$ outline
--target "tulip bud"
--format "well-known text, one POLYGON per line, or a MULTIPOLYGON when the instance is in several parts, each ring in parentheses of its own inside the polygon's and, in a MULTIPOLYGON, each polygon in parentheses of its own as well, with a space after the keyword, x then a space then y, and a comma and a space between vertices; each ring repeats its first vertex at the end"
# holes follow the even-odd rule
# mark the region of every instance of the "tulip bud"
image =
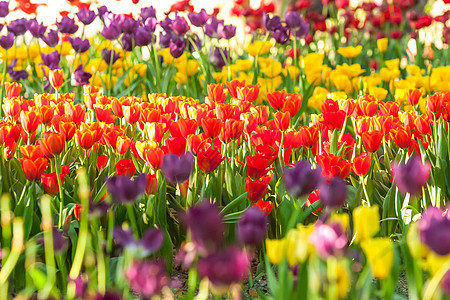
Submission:
POLYGON ((64 70, 60 69, 49 70, 49 79, 50 83, 55 90, 57 90, 62 86, 63 82, 63 71, 64 70))

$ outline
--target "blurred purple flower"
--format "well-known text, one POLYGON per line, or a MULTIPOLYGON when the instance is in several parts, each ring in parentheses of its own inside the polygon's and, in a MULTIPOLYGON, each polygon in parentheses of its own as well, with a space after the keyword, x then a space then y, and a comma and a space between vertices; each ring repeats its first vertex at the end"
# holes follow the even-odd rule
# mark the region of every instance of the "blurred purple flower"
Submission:
POLYGON ((83 25, 88 25, 92 23, 95 19, 97 16, 94 11, 89 10, 84 7, 77 13, 76 12, 77 17, 81 23, 85 24, 83 25))
POLYGON ((151 7, 147 7, 141 8, 140 17, 142 21, 142 23, 145 23, 146 20, 150 18, 156 18, 156 10, 152 7, 154 6, 149 6, 151 7))
POLYGON ((91 74, 85 71, 84 70, 83 65, 80 64, 75 70, 73 73, 75 82, 75 86, 79 86, 88 85, 89 83, 89 81, 92 76, 91 74))
POLYGON ((289 30, 286 28, 282 26, 278 28, 273 31, 272 36, 276 41, 276 42, 280 44, 284 44, 288 41, 289 41, 290 36, 289 35, 289 30))
POLYGON ((223 240, 224 228, 222 217, 217 206, 206 200, 190 208, 187 212, 181 213, 180 217, 183 225, 189 233, 192 241, 200 252, 205 253, 209 253, 216 250, 219 247, 223 240))
POLYGON ((102 6, 101 6, 97 8, 98 12, 98 15, 103 22, 104 19, 104 15, 109 12, 108 8, 104 5, 102 6))
POLYGON ((126 17, 121 25, 122 31, 124 33, 131 34, 138 28, 139 24, 140 23, 136 20, 126 17))
POLYGON ((154 253, 160 249, 163 244, 164 238, 164 233, 160 230, 155 228, 151 228, 147 230, 140 241, 138 241, 133 237, 133 233, 131 229, 125 230, 120 227, 115 227, 113 231, 113 236, 116 243, 127 249, 132 252, 136 256, 145 257, 154 253))
POLYGON ((38 38, 42 38, 44 35, 46 31, 46 26, 42 25, 42 23, 37 23, 39 22, 35 19, 31 19, 28 24, 28 28, 30 32, 33 36, 34 37, 38 38))
POLYGON ((236 27, 232 25, 224 25, 223 23, 219 23, 218 26, 217 30, 218 34, 221 38, 228 39, 232 39, 230 38, 234 37, 236 31, 236 27))
POLYGON ((170 32, 172 31, 171 25, 172 23, 172 18, 171 20, 168 16, 166 18, 159 22, 160 26, 165 30, 163 31, 170 32))
POLYGON ((423 214, 421 218, 418 223, 418 227, 420 231, 421 237, 421 241, 428 246, 431 250, 440 255, 443 256, 450 254, 450 215, 447 211, 444 215, 443 211, 436 207, 428 207, 423 214))
POLYGON ((14 68, 17 62, 17 58, 16 57, 7 67, 7 71, 13 81, 19 81, 19 80, 28 78, 29 74, 24 70, 14 70, 14 68))
POLYGON ((56 26, 57 24, 58 31, 64 34, 66 33, 71 34, 75 33, 78 29, 78 25, 75 24, 75 20, 69 17, 66 17, 66 16, 62 18, 61 22, 57 22, 56 26))
POLYGON ((189 32, 189 26, 185 18, 180 16, 176 15, 174 20, 171 22, 170 27, 173 31, 173 32, 179 36, 183 36, 188 30, 189 32))
POLYGON ((195 52, 200 50, 202 46, 202 42, 200 38, 198 36, 194 36, 193 38, 192 36, 192 42, 190 39, 188 42, 188 46, 190 53, 195 52))
POLYGON ((109 26, 105 26, 101 32, 101 33, 105 38, 109 40, 113 40, 117 39, 120 35, 121 34, 121 30, 120 26, 117 22, 113 21, 109 26))
POLYGON ((116 203, 130 204, 133 203, 144 193, 146 185, 146 175, 141 173, 138 177, 133 180, 127 176, 123 175, 117 175, 110 178, 106 180, 108 194, 111 195, 113 202, 116 203))
POLYGON ((204 26, 209 18, 209 16, 206 12, 205 9, 202 8, 200 12, 198 13, 189 13, 188 15, 189 21, 190 19, 191 24, 197 27, 201 27, 204 26))
POLYGON ((347 198, 347 186, 346 182, 342 179, 338 177, 334 177, 329 181, 325 181, 320 184, 319 189, 320 199, 323 204, 331 208, 338 208, 342 206, 345 202, 347 198))
POLYGON ((264 238, 266 234, 267 230, 267 216, 262 213, 260 209, 255 207, 251 207, 243 214, 239 221, 237 225, 237 237, 240 242, 247 245, 255 245, 260 243, 264 238))
POLYGON ((145 261, 139 262, 135 261, 128 269, 125 274, 125 277, 128 279, 131 290, 139 295, 147 298, 151 298, 156 295, 160 294, 163 287, 168 285, 169 279, 166 274, 165 268, 163 262, 149 261, 145 261))
POLYGON ((441 283, 442 288, 445 294, 449 297, 450 297, 450 270, 448 270, 445 275, 441 283))
POLYGON ((269 31, 273 31, 281 27, 282 27, 281 22, 281 20, 279 16, 275 16, 271 18, 267 13, 264 13, 262 20, 263 25, 266 30, 269 31))
POLYGON ((111 209, 112 204, 107 203, 106 201, 102 201, 94 202, 93 199, 89 199, 89 218, 92 219, 98 218, 104 216, 108 210, 110 207, 111 209))
POLYGON ((106 293, 102 293, 98 292, 93 299, 96 300, 121 300, 123 299, 120 293, 119 292, 109 291, 104 292, 106 293))
POLYGON ((219 37, 217 31, 219 23, 219 21, 214 17, 210 17, 205 26, 205 34, 211 38, 215 38, 219 37))
POLYGON ((59 40, 58 32, 54 30, 50 30, 47 34, 47 35, 42 37, 42 40, 50 47, 54 47, 58 44, 59 40))
POLYGON ((393 164, 392 169, 393 176, 394 178, 394 182, 397 186, 400 192, 404 194, 408 193, 414 196, 421 194, 423 186, 425 186, 429 176, 431 168, 430 164, 427 163, 423 164, 420 158, 416 156, 412 156, 405 165, 393 164))
POLYGON ((81 38, 77 37, 74 39, 70 37, 69 36, 68 40, 75 51, 75 52, 80 53, 86 52, 90 48, 90 44, 88 39, 82 40, 81 38))
POLYGON ((160 32, 159 41, 160 39, 160 44, 162 48, 168 48, 170 45, 170 41, 171 41, 173 37, 172 33, 168 32, 160 32))
POLYGON ((299 28, 302 24, 302 18, 300 14, 298 12, 294 11, 290 11, 285 13, 285 20, 286 24, 289 29, 295 29, 299 28))
POLYGON ((2 36, 0 38, 0 45, 2 48, 7 50, 8 49, 12 47, 14 43, 14 34, 10 33, 6 34, 8 35, 2 36))
POLYGON ((2 18, 6 17, 9 13, 9 2, 7 1, 4 1, 0 2, 0 17, 2 18))
MULTIPOLYGON (((59 230, 55 227, 53 227, 52 231, 53 249, 56 254, 61 254, 68 249, 68 239, 63 232, 64 231, 59 230)), ((39 238, 39 243, 40 243, 44 246, 45 246, 45 242, 44 237, 39 238)))
POLYGON ((139 27, 134 31, 133 35, 136 47, 137 46, 145 46, 149 45, 152 41, 152 32, 145 27, 139 27))
POLYGON ((86 296, 87 290, 88 288, 88 284, 87 280, 83 280, 83 278, 81 274, 76 278, 72 280, 69 275, 68 280, 69 282, 73 282, 75 285, 75 297, 78 298, 85 298, 86 296))
POLYGON ((11 21, 9 25, 7 27, 9 32, 13 33, 16 37, 17 36, 24 34, 27 30, 28 26, 28 20, 24 18, 19 18, 21 19, 16 19, 11 21))
POLYGON ((183 53, 186 47, 186 40, 178 38, 172 38, 170 41, 169 46, 170 52, 173 57, 176 58, 180 57, 183 53))
POLYGON ((59 68, 59 65, 61 57, 57 50, 56 50, 49 54, 46 54, 42 53, 41 55, 43 63, 45 66, 49 67, 49 69, 53 70, 59 68))
POLYGON ((169 153, 164 156, 163 161, 161 166, 161 170, 166 179, 171 183, 175 185, 179 183, 185 182, 189 177, 193 170, 194 166, 194 158, 191 152, 187 152, 179 156, 173 153, 169 153))
POLYGON ((129 52, 133 50, 133 43, 132 36, 127 34, 124 34, 121 39, 121 43, 124 50, 129 52))
POLYGON ((231 57, 226 48, 222 49, 222 52, 221 49, 218 47, 216 47, 214 51, 210 57, 210 61, 216 68, 221 69, 222 69, 226 64, 225 58, 229 63, 231 61, 231 57), (223 55, 222 53, 223 51, 223 55))
POLYGON ((197 265, 198 272, 201 277, 207 277, 212 284, 218 287, 223 286, 227 286, 233 283, 239 282, 245 279, 248 274, 249 262, 249 256, 245 251, 239 248, 232 246, 221 252, 211 254, 204 258, 200 258, 197 265))
POLYGON ((144 28, 148 29, 149 31, 153 33, 155 31, 157 23, 157 19, 155 18, 148 18, 144 23, 144 28))
POLYGON ((109 65, 111 61, 111 57, 112 58, 112 62, 113 64, 118 60, 120 56, 119 53, 118 53, 113 50, 109 50, 105 48, 101 51, 101 53, 102 57, 105 62, 109 65))
POLYGON ((314 246, 316 251, 321 257, 325 258, 329 256, 337 256, 342 255, 346 246, 348 241, 347 237, 344 232, 341 224, 337 223, 330 225, 319 223, 315 225, 315 226, 313 231, 309 237, 310 241, 314 246))
POLYGON ((311 169, 311 164, 305 160, 301 160, 296 163, 293 168, 284 167, 283 180, 287 191, 292 197, 299 198, 308 195, 319 185, 322 180, 321 171, 320 169, 311 169))
POLYGON ((297 38, 307 37, 305 36, 308 34, 309 28, 309 24, 304 21, 302 17, 302 24, 298 30, 295 30, 295 34, 297 38))

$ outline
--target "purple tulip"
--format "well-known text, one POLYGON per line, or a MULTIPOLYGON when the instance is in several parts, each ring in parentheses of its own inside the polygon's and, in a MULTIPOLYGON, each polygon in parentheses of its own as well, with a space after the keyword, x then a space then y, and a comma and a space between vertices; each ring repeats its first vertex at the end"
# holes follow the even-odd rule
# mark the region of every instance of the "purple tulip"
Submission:
POLYGON ((43 36, 42 39, 49 47, 54 47, 58 44, 59 40, 58 32, 54 30, 50 30, 47 34, 47 36, 43 36))
POLYGON ((39 38, 43 37, 46 31, 46 27, 43 25, 39 23, 38 23, 36 19, 32 19, 34 20, 30 20, 28 24, 28 28, 33 37, 39 38))
POLYGON ((176 58, 180 57, 183 53, 186 47, 186 42, 184 39, 176 38, 172 38, 170 41, 169 46, 170 52, 173 57, 176 58))
POLYGON ((264 238, 266 234, 267 230, 267 216, 263 214, 259 208, 253 207, 247 210, 242 216, 239 221, 237 225, 237 237, 240 242, 247 245, 255 245, 260 243, 264 238))
POLYGON ((9 2, 7 1, 4 1, 0 2, 0 17, 2 18, 6 17, 9 13, 9 2))
POLYGON ((179 156, 173 153, 169 153, 164 156, 163 161, 161 166, 161 170, 165 177, 168 181, 175 185, 179 183, 185 182, 189 177, 194 167, 194 158, 191 152, 187 152, 179 156))
POLYGON ((112 59, 112 64, 113 64, 118 60, 120 56, 119 53, 118 53, 113 50, 107 50, 106 48, 102 50, 101 54, 104 61, 109 65, 111 62, 111 57, 112 59))
POLYGON ((281 27, 282 27, 281 22, 281 20, 279 16, 275 16, 272 18, 268 15, 265 12, 262 19, 263 27, 268 31, 272 31, 272 32, 281 27))
POLYGON ((230 38, 234 37, 236 31, 236 27, 232 25, 224 25, 223 23, 219 23, 217 30, 218 34, 221 38, 228 39, 232 39, 230 38))
POLYGON ((272 37, 276 40, 276 42, 280 44, 284 44, 288 41, 289 41, 290 36, 289 35, 289 30, 286 28, 282 26, 278 28, 272 33, 272 37))
POLYGON ((169 279, 166 274, 164 265, 162 262, 150 261, 143 261, 141 262, 135 261, 128 269, 125 274, 125 276, 129 282, 131 290, 140 296, 147 298, 151 298, 156 295, 159 295, 164 287, 168 285, 169 279))
POLYGON ((48 67, 52 70, 59 68, 59 64, 61 57, 57 50, 56 50, 51 53, 47 55, 43 53, 41 55, 43 62, 44 65, 48 67))
POLYGON ((141 174, 133 180, 127 176, 123 175, 122 176, 118 175, 111 177, 106 181, 108 194, 111 195, 113 202, 116 203, 130 204, 133 203, 144 193, 146 185, 146 178, 145 174, 141 174))
POLYGON ((170 41, 172 40, 173 36, 173 34, 169 32, 160 32, 160 34, 159 38, 160 44, 162 48, 168 48, 170 45, 170 41))
POLYGON ((221 52, 220 48, 216 47, 213 53, 210 57, 210 61, 216 68, 221 69, 226 65, 226 62, 229 62, 231 61, 231 57, 226 48, 222 49, 222 51, 221 52), (223 55, 222 53, 223 51, 223 55))
POLYGON ((8 35, 2 36, 0 38, 0 46, 4 49, 10 49, 14 44, 14 34, 10 33, 6 34, 8 35))
POLYGON ((73 282, 75 285, 75 297, 78 298, 86 298, 86 294, 88 289, 88 281, 83 279, 83 276, 80 274, 77 278, 73 279, 70 278, 70 275, 68 279, 69 282, 73 282))
POLYGON ((400 192, 404 194, 408 193, 414 196, 420 195, 423 189, 421 188, 425 186, 429 176, 431 168, 430 164, 427 163, 423 164, 420 158, 414 156, 408 160, 408 162, 404 165, 394 164, 392 167, 392 171, 394 179, 394 182, 397 186, 400 192))
POLYGON ((192 53, 200 50, 202 46, 202 42, 200 38, 198 36, 194 36, 192 39, 193 43, 190 41, 188 41, 188 47, 190 52, 192 53))
POLYGON ((107 210, 111 208, 112 204, 110 204, 105 201, 103 201, 93 202, 93 199, 90 199, 89 202, 89 218, 92 219, 99 218, 105 215, 106 215, 107 210))
POLYGON ((443 256, 450 254, 450 215, 447 211, 444 215, 443 211, 438 208, 434 207, 428 207, 423 214, 421 218, 418 223, 418 227, 420 231, 421 237, 422 242, 428 246, 431 250, 440 255, 443 256))
POLYGON ((287 27, 291 29, 296 29, 300 27, 302 23, 302 18, 300 14, 298 12, 294 11, 290 11, 285 13, 285 19, 287 27))
POLYGON ((322 258, 326 258, 329 256, 337 256, 342 255, 344 251, 348 241, 347 237, 344 232, 341 224, 337 223, 331 225, 321 224, 316 224, 313 231, 309 237, 310 241, 314 246, 316 251, 322 258))
POLYGON ((75 86, 79 86, 88 85, 89 83, 89 81, 92 76, 90 73, 84 71, 83 65, 79 65, 75 70, 73 73, 75 82, 75 86))
POLYGON ((185 18, 180 16, 176 15, 174 20, 173 20, 169 26, 173 31, 173 32, 179 36, 183 36, 188 30, 189 32, 189 26, 185 18))
POLYGON ((82 40, 81 38, 77 37, 74 39, 70 37, 68 39, 72 47, 75 51, 75 52, 80 53, 86 52, 90 48, 90 44, 88 39, 82 40))
POLYGON ((139 22, 136 20, 126 17, 121 25, 122 31, 123 33, 132 34, 136 29, 139 25, 139 22))
MULTIPOLYGON (((63 231, 59 230, 55 227, 53 227, 52 232, 53 246, 53 250, 54 250, 56 254, 62 254, 68 247, 68 238, 64 235, 63 231)), ((39 243, 45 246, 45 241, 43 237, 39 239, 39 243)))
POLYGON ((201 27, 204 26, 209 18, 209 16, 206 12, 205 9, 202 8, 200 12, 198 13, 189 13, 188 15, 189 21, 190 19, 191 24, 197 27, 201 27))
POLYGON ((129 52, 133 50, 133 39, 131 35, 125 34, 124 34, 121 39, 121 43, 124 50, 129 52))
POLYGON ((108 8, 104 5, 102 6, 97 8, 98 12, 98 16, 103 20, 105 14, 109 12, 108 8))
POLYGON ((219 23, 219 22, 216 17, 211 17, 208 21, 205 26, 205 34, 211 38, 215 38, 219 37, 217 31, 219 23))
POLYGON ((321 171, 320 169, 311 169, 311 164, 305 160, 301 160, 295 164, 293 168, 284 168, 283 180, 287 191, 292 197, 299 198, 308 195, 319 185, 322 180, 321 171))
POLYGON ((172 32, 171 23, 172 25, 172 19, 171 19, 168 17, 166 17, 166 18, 159 22, 159 24, 164 30, 164 31, 168 32, 172 32))
POLYGON ((181 213, 180 216, 182 223, 190 235, 192 241, 196 246, 200 253, 209 253, 216 250, 221 244, 223 240, 224 227, 223 220, 218 208, 213 204, 208 201, 203 201, 203 202, 192 207, 185 213, 181 213))
POLYGON ((211 254, 204 258, 200 258, 198 262, 197 267, 200 276, 208 278, 211 283, 216 286, 229 286, 230 284, 239 282, 245 279, 248 274, 249 262, 249 256, 244 250, 232 246, 221 252, 211 254))
POLYGON ((342 206, 345 202, 347 198, 347 186, 346 182, 342 179, 338 177, 333 177, 329 182, 327 181, 322 182, 319 187, 319 193, 321 202, 325 205, 331 208, 338 208, 342 206))
POLYGON ((145 46, 149 45, 152 41, 152 32, 150 31, 145 27, 138 27, 134 32, 133 34, 136 47, 137 46, 145 46))
POLYGON ((157 23, 157 19, 155 18, 148 18, 144 23, 144 28, 145 28, 151 32, 153 33, 155 31, 157 23))
POLYGON ((142 21, 142 23, 145 23, 146 20, 150 18, 155 18, 156 20, 156 10, 152 7, 154 6, 150 6, 150 7, 141 8, 140 17, 142 21))
POLYGON ((108 290, 103 293, 99 292, 95 293, 97 294, 91 299, 96 300, 121 300, 123 299, 120 293, 113 291, 108 291, 108 290))
POLYGON ((57 24, 58 31, 64 34, 66 33, 71 34, 75 33, 78 29, 78 25, 75 24, 75 20, 71 18, 67 17, 63 17, 61 21, 62 22, 57 22, 56 26, 57 24))
POLYGON ((28 26, 28 20, 24 18, 19 18, 21 19, 16 19, 10 22, 10 23, 7 27, 9 32, 13 33, 16 36, 22 35, 22 34, 26 33, 28 26))
POLYGON ((76 14, 79 21, 85 25, 89 25, 90 24, 95 20, 96 16, 95 12, 87 9, 84 7, 76 14))
POLYGON ((306 36, 308 34, 309 28, 309 24, 304 21, 302 17, 301 21, 302 23, 300 27, 296 30, 295 29, 295 34, 297 38, 301 38, 306 36))
POLYGON ((120 25, 116 22, 113 21, 109 26, 105 26, 102 31, 101 33, 105 38, 109 40, 113 40, 117 39, 120 35, 121 34, 121 30, 120 25))
POLYGON ((164 238, 164 233, 160 230, 155 228, 151 228, 147 230, 140 241, 136 240, 133 236, 133 233, 131 229, 125 230, 120 227, 115 227, 113 231, 113 235, 115 242, 130 251, 135 255, 137 255, 141 257, 145 257, 154 253, 160 249, 163 244, 164 238))

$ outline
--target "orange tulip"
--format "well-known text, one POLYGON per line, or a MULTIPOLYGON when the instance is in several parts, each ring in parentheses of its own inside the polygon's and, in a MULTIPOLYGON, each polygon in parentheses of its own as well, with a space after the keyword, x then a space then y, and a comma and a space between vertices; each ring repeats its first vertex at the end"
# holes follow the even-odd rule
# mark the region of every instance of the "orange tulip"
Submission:
POLYGON ((43 174, 47 167, 47 159, 42 157, 39 157, 34 159, 24 158, 21 159, 21 163, 22 169, 27 180, 33 181, 35 180, 39 180, 41 179, 41 175, 43 174))
POLYGON ((33 110, 34 111, 22 111, 20 114, 20 122, 24 130, 25 131, 29 133, 34 132, 41 123, 42 119, 39 113, 33 110))
POLYGON ((419 89, 411 89, 407 91, 406 95, 408 103, 413 106, 418 104, 420 100, 422 93, 419 89))
POLYGON ((85 149, 89 149, 93 146, 96 141, 96 132, 92 130, 88 129, 84 129, 80 130, 77 130, 77 134, 78 142, 81 147, 85 149))
POLYGON ((353 166, 352 171, 359 176, 363 176, 366 175, 370 168, 371 167, 372 159, 369 153, 365 152, 360 155, 361 156, 354 157, 353 161, 353 166))
POLYGON ((381 132, 377 130, 372 130, 374 131, 367 131, 362 133, 361 137, 363 144, 365 148, 368 152, 374 152, 378 150, 381 144, 381 143, 383 136, 381 132))
POLYGON ((22 89, 22 84, 20 83, 14 82, 8 83, 10 82, 5 82, 5 93, 6 91, 5 97, 9 98, 14 97, 19 97, 22 89))
POLYGON ((224 124, 222 131, 219 137, 223 143, 228 143, 241 137, 244 127, 244 122, 239 120, 231 119, 227 119, 224 124))
POLYGON ((201 121, 202 126, 203 130, 207 137, 214 138, 218 137, 221 131, 223 126, 223 122, 219 119, 215 118, 203 118, 201 121))
POLYGON ((37 142, 45 156, 45 157, 50 158, 61 153, 64 149, 65 143, 65 138, 64 134, 59 133, 55 132, 45 132, 44 134, 44 138, 38 140, 37 142))
POLYGON ((3 155, 4 159, 9 160, 13 158, 15 154, 17 149, 17 145, 15 140, 10 138, 9 138, 5 140, 4 144, 3 155))
POLYGON ((247 192, 247 199, 253 202, 257 202, 257 201, 262 199, 268 192, 268 187, 270 182, 274 175, 275 174, 268 174, 257 180, 253 180, 249 177, 245 178, 245 192, 247 192))
POLYGON ((120 159, 116 164, 115 170, 117 175, 123 175, 131 177, 135 174, 136 169, 132 159, 120 159))
POLYGON ((40 157, 44 157, 44 153, 42 151, 40 146, 38 145, 22 145, 20 148, 21 153, 23 157, 29 159, 34 160, 40 157))
POLYGON ((119 136, 117 137, 116 148, 118 153, 121 154, 125 154, 128 150, 130 146, 131 140, 126 136, 119 136))
POLYGON ((156 143, 161 143, 162 140, 166 131, 166 124, 162 123, 158 123, 154 122, 156 123, 146 123, 145 127, 145 131, 146 135, 150 141, 152 141, 156 143))
POLYGON ((21 98, 17 97, 12 97, 14 98, 5 98, 4 101, 2 108, 4 112, 6 118, 10 118, 16 121, 19 117, 21 112, 21 105, 20 107, 21 102, 21 98))
POLYGON ((147 180, 146 184, 145 193, 149 195, 156 194, 158 186, 158 183, 157 178, 155 174, 147 174, 147 180))
POLYGON ((207 86, 208 100, 205 99, 205 101, 209 106, 214 107, 215 105, 213 104, 218 103, 224 103, 227 97, 228 93, 228 91, 224 89, 224 87, 222 83, 215 84, 213 83, 207 86))
POLYGON ((108 165, 109 160, 108 156, 104 155, 99 155, 96 162, 96 167, 99 172, 103 169, 108 165))
POLYGON ((335 156, 331 154, 326 154, 322 155, 316 155, 317 165, 321 167, 323 176, 332 177, 338 176, 344 179, 349 176, 352 166, 351 162, 346 161, 342 160, 342 156, 335 156))
POLYGON ((76 132, 76 125, 72 122, 65 122, 61 121, 59 124, 59 128, 58 132, 64 134, 66 139, 66 141, 68 141, 72 139, 76 132))
POLYGON ((267 99, 270 105, 274 110, 278 110, 282 109, 284 105, 284 101, 285 95, 286 94, 284 90, 280 91, 275 91, 271 93, 267 93, 267 99))
POLYGON ((275 125, 277 129, 283 131, 288 129, 289 128, 290 120, 290 113, 288 112, 277 112, 273 114, 274 120, 275 125))
POLYGON ((85 107, 82 105, 74 105, 70 103, 66 103, 65 106, 65 114, 69 116, 71 121, 78 125, 85 121, 86 119, 85 115, 86 115, 85 107))
POLYGON ((43 105, 39 107, 39 111, 42 118, 42 122, 47 125, 51 122, 55 114, 55 108, 50 105, 43 105))
POLYGON ((409 128, 410 127, 399 126, 396 128, 391 130, 390 135, 391 133, 392 140, 396 143, 398 147, 402 148, 406 148, 410 145, 411 141, 411 132, 409 128))
POLYGON ((140 118, 141 111, 140 107, 138 103, 135 103, 128 106, 122 106, 124 118, 127 123, 132 124, 137 123, 140 118))
POLYGON ((313 147, 314 145, 318 140, 318 128, 315 126, 307 127, 309 126, 304 126, 299 128, 299 133, 298 131, 300 141, 300 145, 304 147, 309 148, 313 147))
POLYGON ((49 73, 49 79, 50 83, 55 90, 57 90, 62 86, 63 82, 63 70, 61 69, 56 69, 54 70, 50 70, 49 73))
POLYGON ((224 159, 224 157, 219 153, 221 152, 217 149, 219 148, 213 149, 212 149, 210 145, 209 147, 199 149, 198 153, 197 154, 197 162, 200 169, 202 171, 206 173, 211 173, 215 171, 215 170, 220 164, 224 159))
POLYGON ((241 82, 237 80, 232 80, 231 82, 227 82, 225 83, 227 87, 228 91, 228 92, 233 98, 237 98, 238 94, 237 89, 239 87, 244 87, 245 85, 245 80, 241 82))

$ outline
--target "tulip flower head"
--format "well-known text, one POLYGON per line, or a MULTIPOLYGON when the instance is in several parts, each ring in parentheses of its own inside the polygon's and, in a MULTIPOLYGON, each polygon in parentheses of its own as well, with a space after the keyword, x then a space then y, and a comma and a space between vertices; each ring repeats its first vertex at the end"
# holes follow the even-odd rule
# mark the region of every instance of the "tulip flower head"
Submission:
POLYGON ((398 187, 400 192, 404 194, 408 193, 414 196, 420 195, 422 191, 422 187, 425 186, 431 171, 431 165, 427 163, 423 164, 420 158, 415 156, 410 158, 406 164, 402 165, 398 164, 394 164, 392 167, 394 182, 398 187))
POLYGON ((311 169, 311 166, 309 162, 305 160, 303 160, 296 163, 293 168, 285 168, 283 178, 284 183, 287 191, 292 197, 299 198, 303 196, 308 195, 319 185, 322 179, 321 173, 321 169, 311 169))
POLYGON ((180 156, 175 154, 169 153, 164 156, 163 161, 161 166, 161 170, 167 180, 171 183, 175 185, 183 182, 190 178, 189 177, 194 167, 194 158, 190 151, 180 156))
POLYGON ((418 227, 420 231, 421 241, 429 247, 433 251, 439 255, 444 256, 450 254, 450 215, 447 210, 444 214, 444 212, 438 208, 434 207, 428 207, 423 214, 421 219, 419 220, 418 227))
POLYGON ((60 69, 49 70, 49 79, 50 83, 55 90, 57 90, 62 86, 63 82, 63 71, 64 70, 60 69))
POLYGON ((133 179, 128 176, 122 175, 116 175, 108 179, 107 180, 107 189, 109 196, 110 194, 114 203, 121 203, 126 204, 133 203, 144 193, 146 186, 146 174, 141 174, 134 179, 133 179))
POLYGON ((237 225, 236 233, 239 241, 246 245, 255 245, 260 243, 264 239, 267 229, 267 218, 260 209, 251 207, 242 216, 237 225))

